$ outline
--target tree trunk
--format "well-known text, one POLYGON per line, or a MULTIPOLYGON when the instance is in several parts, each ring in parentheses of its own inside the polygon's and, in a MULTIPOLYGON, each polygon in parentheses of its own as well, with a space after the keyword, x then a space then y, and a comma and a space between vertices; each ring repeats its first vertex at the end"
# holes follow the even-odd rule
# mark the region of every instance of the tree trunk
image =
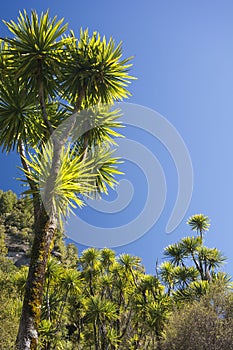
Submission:
MULTIPOLYGON (((31 190, 34 191, 33 199, 35 228, 35 235, 31 253, 31 258, 25 293, 19 328, 16 343, 16 350, 36 350, 38 341, 38 328, 40 320, 46 269, 52 241, 54 237, 57 226, 56 211, 53 207, 52 200, 52 195, 56 178, 60 168, 60 158, 62 147, 66 141, 75 124, 75 118, 73 118, 71 123, 62 135, 61 139, 52 139, 54 150, 50 175, 46 183, 44 203, 46 203, 46 208, 50 211, 49 215, 46 211, 42 203, 39 195, 35 194, 38 189, 36 184, 32 183, 29 176, 26 176, 31 190)), ((47 127, 50 137, 53 132, 52 127, 47 117, 43 86, 41 77, 38 78, 39 93, 39 97, 42 113, 42 117, 47 127)), ((81 90, 75 105, 73 117, 80 109, 84 95, 85 97, 86 85, 81 90)), ((30 171, 25 160, 26 157, 23 143, 20 146, 20 153, 22 164, 28 175, 30 171)))
POLYGON ((45 280, 45 273, 51 245, 55 233, 56 225, 56 220, 48 217, 44 209, 42 209, 38 215, 35 226, 35 235, 31 255, 31 259, 28 276, 25 293, 22 311, 18 333, 16 344, 16 350, 34 350, 37 348, 38 338, 38 326, 40 321, 41 309, 43 298, 43 292, 45 280))

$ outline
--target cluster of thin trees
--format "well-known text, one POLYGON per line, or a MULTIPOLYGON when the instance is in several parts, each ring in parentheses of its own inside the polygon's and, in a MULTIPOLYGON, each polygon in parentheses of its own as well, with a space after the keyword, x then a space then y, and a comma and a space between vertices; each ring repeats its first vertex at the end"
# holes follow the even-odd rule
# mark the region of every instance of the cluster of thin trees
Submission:
MULTIPOLYGON (((78 257, 77 248, 71 244, 66 246, 60 239, 56 240, 46 268, 41 317, 38 329, 38 350, 62 350, 85 349, 96 350, 107 349, 111 350, 120 349, 158 349, 163 350, 172 349, 205 349, 208 343, 208 348, 213 350, 224 349, 228 350, 232 349, 233 333, 233 299, 230 277, 219 270, 225 259, 219 250, 204 245, 204 236, 209 227, 209 218, 199 213, 187 220, 191 228, 196 231, 196 235, 186 237, 164 249, 164 257, 166 261, 157 266, 154 275, 146 274, 140 258, 126 254, 116 255, 114 251, 107 248, 103 249, 88 248, 78 257)), ((1 324, 0 328, 2 336, 0 347, 13 349, 27 279, 28 267, 16 268, 6 256, 7 250, 4 241, 0 239, 1 253, 0 283, 1 287, 1 324)), ((0 216, 1 220, 6 223, 7 232, 16 227, 20 230, 17 208, 22 200, 17 200, 12 207, 12 198, 15 202, 15 196, 2 194, 0 202, 5 210, 0 216), (12 218, 15 210, 14 220, 7 220, 8 216, 12 218)))

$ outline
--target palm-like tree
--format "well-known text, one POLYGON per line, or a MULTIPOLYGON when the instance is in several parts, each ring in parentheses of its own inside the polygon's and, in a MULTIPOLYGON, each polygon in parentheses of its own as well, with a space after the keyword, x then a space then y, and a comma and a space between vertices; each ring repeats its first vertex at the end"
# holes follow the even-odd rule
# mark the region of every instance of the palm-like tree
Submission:
POLYGON ((103 250, 102 248, 100 255, 101 263, 101 267, 107 272, 109 272, 110 268, 114 266, 116 260, 115 253, 114 251, 108 248, 104 248, 103 250))
POLYGON ((188 236, 181 239, 180 243, 184 252, 184 254, 189 255, 196 252, 197 249, 202 245, 202 241, 201 241, 200 237, 188 236))
POLYGON ((214 269, 218 268, 223 265, 223 264, 226 259, 223 255, 218 249, 214 248, 208 248, 204 246, 202 246, 198 248, 197 253, 200 267, 201 266, 203 266, 202 271, 203 269, 204 278, 208 280, 211 280, 211 274, 216 270, 214 269))
POLYGON ((160 339, 164 325, 168 318, 170 314, 171 304, 170 298, 165 294, 161 294, 157 301, 150 302, 147 306, 147 321, 150 328, 154 330, 157 341, 159 345, 160 339))
POLYGON ((153 296, 154 300, 157 300, 157 296, 162 292, 164 288, 160 283, 160 282, 157 277, 150 275, 142 275, 140 279, 140 283, 138 287, 138 288, 143 295, 145 300, 148 299, 145 297, 149 294, 151 294, 153 296))
POLYGON ((194 267, 193 266, 189 267, 178 266, 175 268, 174 275, 175 273, 175 278, 177 281, 177 285, 179 289, 183 289, 188 287, 190 284, 192 282, 198 279, 199 274, 198 270, 194 267))
POLYGON ((105 349, 109 348, 108 335, 108 329, 111 328, 111 324, 117 317, 117 313, 116 306, 113 302, 103 299, 96 295, 97 296, 93 296, 88 300, 86 316, 89 320, 93 322, 94 340, 95 350, 105 349))
POLYGON ((130 254, 121 254, 118 260, 120 264, 123 267, 124 271, 125 277, 132 280, 135 286, 137 287, 137 275, 138 273, 143 271, 142 269, 141 260, 140 258, 135 256, 131 256, 130 254))
POLYGON ((51 127, 46 110, 46 99, 49 97, 53 97, 57 90, 56 80, 54 78, 57 74, 60 62, 59 53, 63 50, 64 44, 64 40, 61 39, 61 35, 67 30, 67 24, 62 26, 63 20, 57 21, 56 17, 51 19, 48 12, 41 14, 40 19, 35 11, 32 11, 30 18, 25 10, 23 14, 20 12, 17 23, 12 21, 8 22, 5 22, 9 30, 13 33, 14 37, 11 39, 5 39, 9 44, 10 53, 12 62, 11 67, 12 72, 15 73, 17 78, 27 82, 29 89, 37 95, 41 109, 41 115, 48 129, 52 133, 51 127))
POLYGON ((174 299, 178 302, 190 301, 197 300, 201 300, 199 299, 208 293, 210 286, 208 281, 202 280, 198 280, 200 281, 194 281, 185 289, 178 290, 173 293, 174 299))
POLYGON ((169 258, 170 262, 176 266, 177 266, 181 265, 184 266, 184 258, 186 257, 185 252, 186 254, 184 247, 181 243, 176 243, 166 247, 164 250, 164 255, 169 258))
MULTIPOLYGON (((91 153, 94 134, 85 132, 77 143, 83 145, 82 152, 80 147, 73 149, 72 145, 65 150, 63 146, 75 124, 76 118, 72 119, 62 141, 52 137, 52 142, 45 147, 46 140, 51 137, 58 126, 73 113, 100 102, 110 103, 128 96, 127 85, 131 77, 128 75, 129 59, 123 60, 121 45, 116 46, 112 39, 108 42, 97 34, 90 36, 87 31, 81 33, 79 41, 73 35, 63 36, 68 26, 62 24, 63 20, 58 21, 55 17, 51 19, 47 11, 39 17, 34 10, 29 17, 26 12, 20 14, 17 22, 10 21, 5 23, 14 36, 1 42, 0 65, 0 145, 8 152, 15 148, 20 154, 22 165, 33 201, 35 221, 35 238, 32 249, 31 260, 17 342, 17 349, 37 349, 37 333, 40 317, 47 262, 51 245, 58 227, 59 218, 67 214, 72 206, 82 205, 79 195, 97 191, 107 191, 106 184, 114 186, 117 160, 108 151, 99 155, 100 169, 96 178, 93 169, 93 161, 87 159, 91 153), (47 181, 42 191, 44 191, 47 206, 45 209, 41 196, 41 182, 37 182, 39 177, 47 181), (78 185, 77 172, 83 185, 78 185)), ((107 117, 108 133, 104 127, 95 128, 95 136, 109 144, 116 133, 111 131, 113 124, 117 126, 113 115, 107 117)))
POLYGON ((195 237, 194 236, 190 237, 184 237, 180 242, 183 248, 185 256, 191 256, 192 262, 194 263, 195 267, 199 272, 202 277, 202 279, 204 275, 202 265, 198 259, 196 255, 197 249, 201 247, 202 245, 202 238, 199 236, 195 237))
POLYGON ((208 217, 202 214, 195 214, 189 218, 187 222, 191 227, 192 230, 195 231, 199 234, 202 239, 203 237, 204 232, 208 231, 210 226, 210 221, 208 217))
POLYGON ((233 285, 231 276, 224 272, 217 272, 212 274, 212 281, 215 286, 221 290, 232 290, 232 287, 233 285))
POLYGON ((96 284, 96 277, 100 275, 101 269, 100 255, 100 251, 98 249, 94 248, 89 248, 82 252, 83 253, 80 259, 80 265, 83 277, 89 285, 88 292, 90 295, 94 296, 95 292, 96 284))
POLYGON ((165 284, 167 287, 167 294, 170 295, 172 290, 173 290, 177 281, 176 278, 175 271, 175 267, 171 262, 167 261, 160 265, 159 272, 160 275, 162 280, 165 284))
POLYGON ((60 265, 58 261, 54 258, 52 258, 50 257, 47 264, 45 280, 45 296, 46 314, 46 318, 49 322, 51 319, 51 313, 50 294, 51 284, 59 280, 60 276, 61 276, 62 270, 60 265))
POLYGON ((66 39, 66 46, 67 50, 61 55, 62 59, 60 80, 64 94, 68 98, 74 103, 83 91, 85 97, 84 101, 85 107, 89 106, 93 106, 100 102, 106 104, 112 103, 113 101, 128 97, 130 94, 126 87, 132 78, 127 73, 131 65, 129 62, 131 58, 122 59, 122 43, 117 46, 112 38, 107 42, 105 37, 101 38, 97 32, 94 32, 92 36, 89 35, 88 30, 84 31, 80 30, 80 39, 76 40, 73 33, 66 39))
POLYGON ((193 296, 205 293, 206 287, 213 279, 216 274, 216 270, 221 267, 225 260, 225 258, 219 250, 215 248, 209 248, 203 245, 203 233, 208 230, 209 226, 210 226, 208 217, 201 214, 191 216, 187 222, 192 228, 192 230, 198 231, 198 236, 190 236, 182 238, 179 242, 166 247, 164 255, 169 258, 169 260, 160 265, 160 275, 162 280, 168 288, 168 294, 172 293, 181 298, 190 298, 193 296))

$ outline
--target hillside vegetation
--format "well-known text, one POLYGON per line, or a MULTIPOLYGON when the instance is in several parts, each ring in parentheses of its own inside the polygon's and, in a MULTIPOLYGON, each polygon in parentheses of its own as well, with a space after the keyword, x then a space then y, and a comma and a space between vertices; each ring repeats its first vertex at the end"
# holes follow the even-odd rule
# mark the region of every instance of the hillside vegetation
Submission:
MULTIPOLYGON (((64 245, 61 233, 54 244, 47 267, 41 320, 39 330, 39 350, 72 350, 77 349, 88 350, 113 349, 184 350, 233 350, 233 299, 231 278, 219 269, 225 259, 218 249, 204 246, 203 239, 209 228, 209 219, 200 213, 190 218, 188 224, 195 233, 165 248, 164 253, 166 260, 156 270, 154 276, 146 274, 140 258, 126 254, 116 256, 114 251, 107 248, 102 249, 88 248, 78 256, 75 245, 64 245)), ((28 207, 26 198, 18 198, 12 191, 4 192, 0 190, 0 258, 1 262, 0 275, 0 350, 13 350, 17 332, 28 268, 33 227, 32 210, 28 207)))

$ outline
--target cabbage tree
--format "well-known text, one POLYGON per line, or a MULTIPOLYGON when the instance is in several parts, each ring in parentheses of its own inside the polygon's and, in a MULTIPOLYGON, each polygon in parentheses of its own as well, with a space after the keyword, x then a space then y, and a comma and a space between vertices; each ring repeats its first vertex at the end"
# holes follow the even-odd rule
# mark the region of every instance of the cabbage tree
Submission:
POLYGON ((46 267, 54 237, 64 218, 72 209, 83 205, 83 196, 93 197, 98 193, 107 192, 109 187, 115 187, 118 159, 113 156, 111 147, 115 142, 114 138, 120 134, 115 130, 121 125, 118 120, 119 111, 100 106, 104 104, 110 106, 116 101, 122 100, 130 95, 127 86, 131 78, 128 74, 130 58, 122 59, 122 44, 116 45, 112 37, 108 41, 97 33, 89 34, 87 30, 81 31, 78 39, 73 32, 67 32, 68 26, 56 17, 50 18, 48 11, 39 15, 33 10, 29 16, 25 11, 20 13, 17 21, 4 22, 11 33, 9 37, 1 39, 0 62, 0 145, 3 151, 8 152, 15 151, 19 154, 29 194, 33 203, 35 225, 30 267, 28 275, 16 348, 20 350, 37 349, 38 333, 46 272, 46 267))

